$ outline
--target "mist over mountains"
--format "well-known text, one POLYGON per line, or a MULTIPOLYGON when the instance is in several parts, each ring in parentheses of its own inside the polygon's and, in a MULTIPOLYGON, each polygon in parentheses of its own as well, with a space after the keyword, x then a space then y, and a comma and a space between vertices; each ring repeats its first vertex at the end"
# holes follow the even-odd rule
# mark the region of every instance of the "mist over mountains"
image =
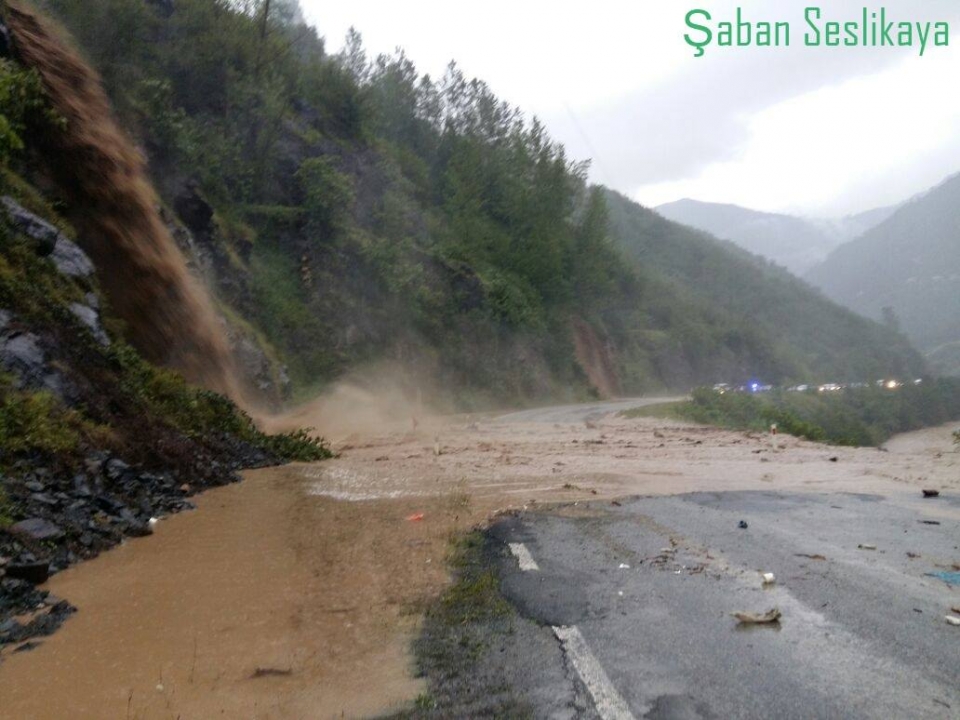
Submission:
POLYGON ((888 218, 854 240, 835 249, 825 260, 808 271, 805 278, 820 288, 831 298, 867 317, 885 322, 900 329, 927 355, 934 369, 949 374, 960 374, 960 175, 954 175, 929 191, 907 202, 888 218))
POLYGON ((804 218, 786 214, 763 212, 731 204, 712 203, 688 199, 681 200, 656 206, 656 211, 667 218, 731 241, 749 252, 766 257, 796 274, 801 275, 824 259, 833 249, 883 221, 894 212, 895 207, 883 207, 836 219, 804 218))

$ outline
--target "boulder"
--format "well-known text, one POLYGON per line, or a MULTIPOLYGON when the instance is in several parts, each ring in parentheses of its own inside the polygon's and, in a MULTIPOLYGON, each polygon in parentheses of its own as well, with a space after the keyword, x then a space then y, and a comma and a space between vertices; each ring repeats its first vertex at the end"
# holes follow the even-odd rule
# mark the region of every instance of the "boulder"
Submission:
POLYGON ((9 196, 0 197, 0 203, 14 227, 36 242, 36 251, 42 256, 50 256, 59 272, 72 277, 88 277, 94 273, 94 264, 81 248, 66 237, 52 224, 25 209, 9 196))
POLYGON ((32 333, 10 332, 0 329, 0 369, 13 374, 16 379, 15 386, 19 389, 28 388, 49 390, 59 397, 63 395, 63 381, 59 373, 47 367, 45 355, 40 345, 40 338, 32 333))
POLYGON ((57 228, 48 222, 28 211, 16 202, 12 197, 2 196, 0 201, 11 223, 15 228, 35 241, 38 254, 46 256, 52 253, 61 234, 57 228))
POLYGON ((18 535, 36 540, 53 540, 58 539, 63 536, 63 531, 55 524, 42 518, 29 518, 16 523, 9 528, 11 534, 18 535))
POLYGON ((72 277, 90 277, 94 272, 94 266, 91 260, 80 247, 62 235, 56 241, 51 257, 58 271, 63 274, 72 277))
POLYGON ((104 346, 108 346, 110 342, 109 338, 100 323, 99 313, 93 308, 83 304, 74 302, 70 304, 69 309, 91 332, 98 343, 104 346))

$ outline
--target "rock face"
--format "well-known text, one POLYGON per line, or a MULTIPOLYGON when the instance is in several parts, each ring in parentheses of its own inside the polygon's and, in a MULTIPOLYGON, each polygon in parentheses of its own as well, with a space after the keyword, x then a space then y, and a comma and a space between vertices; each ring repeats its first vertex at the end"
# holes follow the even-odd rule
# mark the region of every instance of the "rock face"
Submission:
POLYGON ((50 223, 25 209, 9 196, 2 196, 0 200, 0 205, 7 214, 13 226, 35 242, 38 254, 51 257, 59 272, 72 277, 88 277, 94 273, 93 263, 85 253, 50 223))
POLYGON ((13 375, 16 389, 45 389, 59 396, 63 395, 64 381, 60 373, 48 365, 39 336, 29 332, 24 332, 17 329, 9 312, 0 310, 0 369, 13 375))

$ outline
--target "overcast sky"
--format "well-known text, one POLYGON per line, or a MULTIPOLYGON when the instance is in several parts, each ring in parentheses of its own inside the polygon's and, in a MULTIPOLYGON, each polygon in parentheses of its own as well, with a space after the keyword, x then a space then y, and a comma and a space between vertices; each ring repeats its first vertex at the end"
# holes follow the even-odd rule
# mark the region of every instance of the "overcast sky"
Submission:
MULTIPOLYGON (((541 118, 574 159, 592 159, 591 177, 649 206, 685 197, 809 215, 838 216, 904 200, 960 170, 960 15, 960 4, 952 0, 885 0, 889 20, 951 22, 950 48, 928 47, 922 59, 916 49, 810 48, 802 46, 804 0, 679 1, 675 0, 596 0, 579 4, 540 0, 488 0, 484 2, 349 0, 300 0, 308 20, 326 39, 329 52, 337 52, 350 25, 361 31, 369 57, 402 46, 421 72, 439 77, 454 58, 466 75, 484 79, 499 96, 541 118), (731 19, 738 4, 752 20, 788 20, 792 25, 790 49, 708 48, 700 59, 684 41, 684 14, 695 6, 708 9, 716 21, 731 19)), ((860 0, 833 0, 822 3, 825 19, 858 20, 863 7, 880 8, 860 0)))

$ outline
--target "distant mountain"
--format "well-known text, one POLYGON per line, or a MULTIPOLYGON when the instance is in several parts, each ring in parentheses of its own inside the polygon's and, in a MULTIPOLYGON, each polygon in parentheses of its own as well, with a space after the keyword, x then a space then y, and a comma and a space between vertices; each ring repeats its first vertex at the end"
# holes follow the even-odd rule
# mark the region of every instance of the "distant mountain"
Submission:
POLYGON ((790 215, 762 212, 730 204, 722 204, 683 199, 655 207, 658 213, 669 219, 707 232, 720 238, 730 240, 747 251, 767 258, 799 275, 824 259, 831 250, 889 217, 896 208, 881 208, 834 220, 820 219, 806 219, 790 215))
POLYGON ((644 287, 644 307, 653 327, 646 333, 632 332, 641 341, 658 342, 675 347, 675 367, 682 366, 694 346, 702 364, 707 356, 711 370, 725 369, 738 379, 750 373, 763 380, 778 383, 797 378, 836 378, 835 382, 872 380, 890 373, 900 377, 914 377, 925 371, 920 356, 900 333, 863 318, 833 302, 785 270, 728 242, 669 220, 609 189, 605 193, 610 219, 610 234, 618 249, 637 265, 644 287), (736 367, 737 356, 749 358, 754 365, 736 367))
POLYGON ((859 237, 837 248, 821 263, 810 269, 806 276, 809 281, 823 289, 828 296, 865 316, 900 326, 916 345, 926 352, 933 366, 943 372, 960 375, 960 175, 955 175, 928 192, 904 204, 888 218, 859 237))

